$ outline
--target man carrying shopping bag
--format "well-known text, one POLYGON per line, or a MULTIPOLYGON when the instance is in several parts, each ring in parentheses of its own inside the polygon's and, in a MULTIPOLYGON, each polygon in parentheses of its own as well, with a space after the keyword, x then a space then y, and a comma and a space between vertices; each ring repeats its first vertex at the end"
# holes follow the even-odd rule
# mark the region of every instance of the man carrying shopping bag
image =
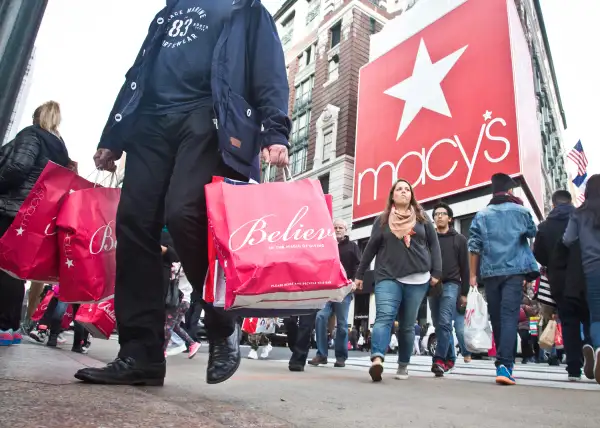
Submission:
MULTIPOLYGON (((197 292, 201 292, 208 264, 207 247, 208 235, 204 186, 211 182, 213 176, 222 176, 238 180, 259 179, 259 152, 271 164, 280 167, 288 164, 288 140, 291 124, 287 115, 289 94, 284 55, 273 19, 259 1, 237 0, 232 3, 201 0, 173 0, 153 19, 147 37, 120 93, 104 130, 95 158, 96 167, 112 171, 123 151, 127 151, 127 161, 116 225, 117 235, 115 305, 119 333, 120 351, 117 359, 104 368, 85 368, 75 374, 78 379, 95 384, 163 385, 166 371, 164 353, 165 291, 161 278, 160 234, 165 218, 176 249, 188 278, 197 292), (199 17, 199 5, 206 13, 199 17)), ((239 345, 241 334, 234 317, 218 312, 210 305, 204 305, 209 351, 207 382, 213 384, 227 381, 240 365, 239 345)))

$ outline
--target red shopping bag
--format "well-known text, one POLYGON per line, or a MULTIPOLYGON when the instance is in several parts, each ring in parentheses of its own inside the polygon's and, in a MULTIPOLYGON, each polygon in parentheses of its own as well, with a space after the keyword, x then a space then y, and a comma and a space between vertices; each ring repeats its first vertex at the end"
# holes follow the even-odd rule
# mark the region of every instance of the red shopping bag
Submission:
MULTIPOLYGON (((47 309, 50 302, 55 295, 53 291, 49 291, 44 297, 42 301, 38 305, 34 313, 31 318, 32 321, 40 321, 45 313, 47 309)), ((65 330, 69 328, 71 323, 73 320, 73 310, 71 305, 69 305, 63 316, 61 323, 61 328, 65 330)))
POLYGON ((67 309, 64 314, 62 320, 61 324, 61 328, 64 330, 68 330, 70 327, 71 322, 73 322, 73 310, 72 305, 68 305, 67 309))
MULTIPOLYGON (((208 238, 208 255, 209 265, 204 285, 204 291, 203 298, 207 303, 211 303, 218 307, 224 307, 224 301, 225 277, 223 269, 219 265, 213 234, 209 233, 208 238)), ((325 194, 325 199, 330 215, 333 221, 333 203, 331 194, 325 194)), ((213 183, 224 182, 243 184, 248 184, 250 183, 236 182, 232 180, 227 180, 222 177, 218 177, 214 176, 212 181, 213 183)))
POLYGON ((315 180, 300 180, 300 181, 241 186, 220 182, 208 184, 205 188, 209 226, 214 239, 219 262, 224 271, 226 280, 224 309, 247 308, 257 309, 320 308, 328 301, 341 302, 351 289, 352 283, 347 278, 340 261, 337 242, 334 237, 332 220, 320 183, 315 180))
POLYGON ((258 318, 245 318, 242 324, 242 330, 248 334, 253 335, 251 334, 255 334, 258 323, 258 318))
POLYGON ((85 304, 81 305, 74 319, 83 326, 93 337, 98 338, 109 339, 116 326, 116 318, 114 310, 114 299, 110 299, 103 302, 91 304, 85 304))
POLYGON ((555 348, 558 350, 564 349, 564 344, 562 332, 562 325, 561 323, 557 323, 557 325, 555 335, 555 348))
POLYGON ((13 276, 23 279, 49 283, 58 282, 59 272, 59 254, 55 224, 62 202, 69 192, 92 187, 95 185, 75 173, 49 161, 18 212, 12 224, 0 240, 0 268, 13 276))
POLYGON ((52 291, 48 291, 42 300, 38 305, 35 311, 31 317, 31 320, 36 322, 41 320, 43 316, 46 311, 49 304, 51 300, 54 296, 54 294, 52 291))
POLYGON ((493 339, 493 335, 492 338, 492 347, 488 352, 488 357, 495 357, 497 352, 494 337, 493 339))
POLYGON ((78 303, 87 303, 101 301, 113 295, 114 291, 116 270, 116 260, 115 256, 116 248, 115 224, 117 208, 120 196, 120 189, 108 188, 92 188, 71 193, 65 200, 57 220, 58 240, 60 247, 60 300, 65 302, 78 303))

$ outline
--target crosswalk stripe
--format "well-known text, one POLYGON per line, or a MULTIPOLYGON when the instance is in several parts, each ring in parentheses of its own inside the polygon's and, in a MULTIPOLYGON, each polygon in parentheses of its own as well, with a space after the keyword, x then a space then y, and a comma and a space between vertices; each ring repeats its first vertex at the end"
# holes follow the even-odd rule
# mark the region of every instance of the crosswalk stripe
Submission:
MULTIPOLYGON (((583 378, 581 382, 568 382, 564 365, 556 367, 543 364, 531 364, 525 365, 517 364, 514 373, 518 385, 581 390, 599 391, 600 387, 594 381, 583 378)), ((475 382, 494 383, 496 372, 494 362, 487 360, 465 363, 458 361, 452 372, 446 375, 443 379, 475 382)), ((431 358, 421 356, 411 357, 409 368, 410 377, 433 377, 431 370, 431 358)), ((370 360, 368 356, 359 358, 351 357, 346 360, 346 369, 354 371, 363 371, 367 376, 367 370, 370 365, 370 360)), ((394 356, 390 356, 384 365, 387 376, 392 377, 395 373, 397 366, 394 356)), ((333 364, 318 366, 323 369, 334 369, 333 364)), ((270 360, 275 362, 288 364, 288 360, 270 360)))

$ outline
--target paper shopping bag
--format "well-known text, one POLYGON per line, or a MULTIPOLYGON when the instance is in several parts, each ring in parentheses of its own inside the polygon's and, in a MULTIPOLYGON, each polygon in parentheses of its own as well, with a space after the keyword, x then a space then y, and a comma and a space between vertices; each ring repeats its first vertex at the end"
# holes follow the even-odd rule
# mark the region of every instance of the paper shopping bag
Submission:
POLYGON ((109 339, 116 326, 116 318, 114 310, 114 299, 110 299, 99 303, 81 305, 74 319, 81 324, 85 329, 89 331, 92 337, 105 339, 109 339))
POLYGON ((78 303, 98 302, 108 298, 114 294, 116 270, 116 244, 115 225, 117 208, 120 196, 120 189, 110 188, 94 188, 74 192, 67 197, 62 207, 57 220, 58 240, 60 247, 60 300, 65 302, 78 303))
POLYGON ((218 259, 226 277, 225 309, 246 308, 260 309, 309 308, 322 308, 327 301, 340 302, 351 291, 352 283, 347 278, 340 261, 337 243, 334 237, 332 219, 320 183, 314 179, 301 181, 240 186, 222 182, 212 183, 205 186, 209 225, 214 241, 218 259))
POLYGON ((14 276, 22 279, 50 283, 58 282, 59 274, 59 253, 56 228, 55 223, 64 198, 71 192, 95 186, 75 173, 52 162, 48 162, 20 209, 12 224, 0 240, 0 269, 14 276))
POLYGON ((550 320, 547 325, 545 329, 543 330, 541 335, 539 339, 539 344, 540 348, 547 350, 551 350, 555 345, 555 341, 557 325, 556 321, 550 320))

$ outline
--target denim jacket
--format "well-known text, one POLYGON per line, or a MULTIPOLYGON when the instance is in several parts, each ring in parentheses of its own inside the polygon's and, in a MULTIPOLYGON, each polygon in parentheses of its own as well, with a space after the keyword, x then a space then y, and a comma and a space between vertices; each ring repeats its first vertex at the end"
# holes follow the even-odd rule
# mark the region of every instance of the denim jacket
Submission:
MULTIPOLYGON (((219 150, 225 163, 243 175, 256 180, 260 180, 259 153, 261 149, 276 144, 289 146, 288 140, 292 122, 288 117, 289 89, 284 54, 274 21, 259 0, 230 0, 232 4, 232 12, 225 24, 213 53, 211 80, 216 127, 218 131, 219 150)), ((167 0, 167 6, 156 15, 150 26, 148 34, 133 65, 126 74, 126 80, 118 95, 102 135, 98 148, 110 149, 119 159, 134 125, 135 114, 143 93, 154 51, 160 46, 168 18, 176 2, 172 0, 167 0)))
POLYGON ((490 205, 478 212, 471 223, 468 244, 469 252, 479 254, 480 258, 480 278, 525 274, 538 272, 539 268, 530 246, 529 240, 535 237, 537 229, 529 210, 523 206, 513 203, 505 203, 496 205, 490 205))

